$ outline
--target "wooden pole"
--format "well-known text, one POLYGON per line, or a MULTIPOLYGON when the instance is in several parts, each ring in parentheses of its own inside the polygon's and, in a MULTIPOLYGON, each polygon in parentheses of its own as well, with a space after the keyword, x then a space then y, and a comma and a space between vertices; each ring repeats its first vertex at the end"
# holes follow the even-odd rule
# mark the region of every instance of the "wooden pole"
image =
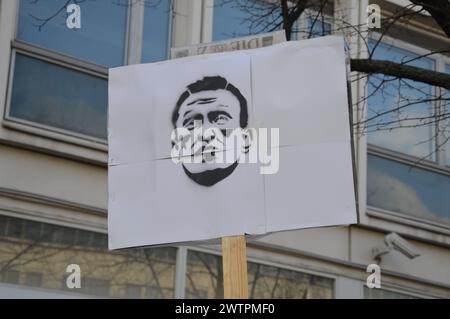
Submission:
POLYGON ((244 235, 224 237, 222 239, 222 257, 223 271, 224 293, 224 299, 248 299, 248 277, 247 270, 246 247, 246 240, 244 235))

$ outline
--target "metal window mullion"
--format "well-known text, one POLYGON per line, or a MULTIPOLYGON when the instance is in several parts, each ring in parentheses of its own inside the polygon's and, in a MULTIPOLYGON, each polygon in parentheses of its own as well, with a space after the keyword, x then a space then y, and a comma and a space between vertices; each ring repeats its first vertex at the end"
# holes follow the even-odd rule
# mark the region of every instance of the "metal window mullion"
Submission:
MULTIPOLYGON (((449 147, 447 142, 445 144, 445 130, 443 121, 436 121, 435 130, 436 128, 436 142, 435 144, 437 149, 436 154, 436 160, 438 164, 445 167, 446 165, 446 147, 449 147)), ((435 110, 436 108, 436 116, 442 116, 445 112, 445 107, 443 102, 440 98, 436 103, 435 110)), ((436 71, 440 72, 445 73, 445 62, 441 56, 439 56, 436 61, 436 71)), ((436 94, 439 96, 443 96, 445 93, 445 89, 438 87, 436 87, 436 94)))
POLYGON ((185 297, 186 282, 187 260, 187 248, 183 246, 180 246, 177 248, 176 261, 175 280, 174 299, 184 299, 185 297))
POLYGON ((307 13, 305 10, 299 17, 296 22, 297 28, 296 36, 296 40, 301 40, 305 36, 308 29, 308 22, 307 13), (301 32, 306 32, 303 34, 299 33, 301 32))
POLYGON ((95 76, 107 79, 108 75, 108 70, 106 67, 96 64, 78 59, 73 57, 36 46, 20 41, 12 41, 12 51, 20 54, 29 56, 33 58, 70 69, 78 71, 95 76))
POLYGON ((175 17, 176 12, 175 11, 175 5, 176 7, 175 1, 177 0, 170 0, 169 7, 168 30, 167 39, 166 55, 166 59, 170 59, 171 55, 171 49, 173 45, 173 37, 174 39, 173 32, 174 32, 173 25, 175 17))
POLYGON ((127 64, 136 64, 141 63, 142 49, 142 45, 144 26, 144 21, 145 5, 141 4, 138 0, 137 2, 130 2, 128 28, 127 53, 127 64))
POLYGON ((203 4, 202 25, 202 43, 208 43, 213 41, 213 37, 214 11, 214 0, 205 0, 203 4))

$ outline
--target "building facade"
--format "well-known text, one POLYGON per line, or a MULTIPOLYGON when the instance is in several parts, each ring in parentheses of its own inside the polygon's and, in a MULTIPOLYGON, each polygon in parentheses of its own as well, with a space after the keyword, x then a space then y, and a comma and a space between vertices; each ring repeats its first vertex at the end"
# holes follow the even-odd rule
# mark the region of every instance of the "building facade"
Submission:
MULTIPOLYGON (((180 246, 109 251, 107 247, 107 92, 108 68, 123 65, 159 61, 169 58, 171 48, 215 41, 268 31, 264 23, 251 17, 265 5, 260 1, 245 8, 238 5, 241 1, 200 0, 92 1, 80 3, 79 28, 67 23, 68 15, 66 1, 0 0, 0 267, 0 297, 84 298, 223 298, 222 270, 219 245, 180 246), (67 266, 77 264, 81 270, 81 288, 69 289, 67 266)), ((450 120, 446 118, 398 130, 355 131, 359 225, 279 232, 248 241, 249 294, 254 298, 450 298, 450 143, 444 144, 450 135, 450 120), (412 260, 396 249, 375 259, 375 249, 383 249, 385 236, 393 232, 399 234, 421 254, 412 260), (369 288, 366 284, 369 264, 379 264, 381 271, 381 288, 369 288)), ((313 9, 305 11, 295 24, 292 39, 299 39, 343 32, 350 44, 350 54, 357 59, 367 57, 372 46, 375 58, 396 61, 411 60, 412 65, 450 73, 450 55, 442 50, 450 46, 450 40, 424 15, 404 28, 399 23, 379 41, 381 35, 374 31, 367 40, 339 29, 343 24, 366 25, 368 1, 335 0, 319 16, 313 9), (441 52, 417 58, 432 51, 441 52)), ((378 77, 351 81, 353 102, 360 102, 352 115, 360 120, 382 113, 387 105, 395 105, 401 96, 422 100, 411 114, 427 112, 432 118, 450 110, 450 104, 425 98, 440 89, 425 85, 413 90, 408 82, 399 84, 387 83, 382 94, 377 92, 378 77)), ((408 1, 377 1, 383 17, 399 11, 408 1)))

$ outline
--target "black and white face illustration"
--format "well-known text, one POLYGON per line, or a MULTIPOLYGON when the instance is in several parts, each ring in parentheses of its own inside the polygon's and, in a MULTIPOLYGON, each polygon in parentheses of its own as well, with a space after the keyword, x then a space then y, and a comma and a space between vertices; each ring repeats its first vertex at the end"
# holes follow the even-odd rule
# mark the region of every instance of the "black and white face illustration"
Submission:
POLYGON ((200 155, 200 160, 191 162, 183 162, 183 168, 187 176, 197 183, 204 186, 212 186, 230 175, 235 169, 242 153, 248 151, 249 137, 243 129, 247 127, 248 117, 247 102, 239 90, 222 77, 215 76, 213 77, 206 77, 194 83, 190 84, 180 97, 173 112, 172 121, 174 128, 183 128, 191 132, 197 129, 201 129, 200 133, 189 140, 187 147, 194 154, 200 155))

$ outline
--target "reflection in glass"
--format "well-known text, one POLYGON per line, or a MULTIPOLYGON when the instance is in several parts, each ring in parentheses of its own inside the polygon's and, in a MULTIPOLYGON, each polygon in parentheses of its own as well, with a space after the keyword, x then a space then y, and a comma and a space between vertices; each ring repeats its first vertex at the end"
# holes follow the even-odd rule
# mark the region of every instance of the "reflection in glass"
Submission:
MULTIPOLYGON (((450 166, 450 91, 446 91, 445 95, 444 97, 449 100, 443 100, 444 106, 444 114, 446 114, 446 118, 441 129, 444 133, 444 143, 443 147, 445 147, 446 153, 446 165, 450 166)), ((446 65, 446 73, 450 74, 450 65, 446 65)))
POLYGON ((14 79, 12 89, 9 116, 50 126, 100 138, 106 140, 107 92, 107 80, 52 64, 17 53, 15 58, 14 79))
POLYGON ((186 298, 198 299, 202 298, 215 299, 219 299, 223 298, 223 284, 222 261, 221 257, 215 255, 194 251, 189 251, 187 260, 186 283, 186 290, 185 294, 186 298))
POLYGON ((274 9, 272 13, 267 14, 271 7, 267 2, 259 0, 245 1, 237 1, 215 0, 214 5, 213 28, 213 41, 218 41, 238 37, 267 32, 276 25, 281 19, 279 15, 279 11, 274 9))
POLYGON ((129 249, 125 251, 109 252, 107 246, 107 235, 81 230, 19 219, 0 215, 0 281, 2 282, 48 289, 62 290, 66 292, 104 297, 121 298, 174 298, 175 262, 176 248, 129 249), (81 289, 67 289, 66 281, 68 274, 65 268, 71 264, 78 264, 81 269, 81 289), (31 228, 37 236, 32 239, 26 234, 31 228))
POLYGON ((78 1, 81 8, 81 29, 69 29, 66 24, 67 15, 66 10, 67 0, 20 0, 18 39, 52 50, 60 52, 84 60, 111 67, 122 65, 124 61, 125 44, 126 40, 128 2, 124 0, 111 1, 100 0, 78 1))
POLYGON ((249 294, 250 298, 305 299, 329 299, 333 298, 333 289, 334 283, 333 279, 321 277, 309 274, 279 268, 250 262, 248 263, 249 279, 249 294))
POLYGON ((134 5, 145 5, 144 26, 142 45, 142 62, 144 63, 165 60, 167 57, 167 52, 169 37, 169 23, 171 11, 170 6, 171 0, 160 0, 162 1, 146 2, 138 2, 134 5))
MULTIPOLYGON (((434 113, 434 104, 422 101, 434 96, 434 87, 425 84, 403 79, 397 79, 380 75, 374 75, 369 77, 368 90, 368 119, 374 118, 368 124, 368 143, 422 158, 434 159, 433 144, 433 124, 426 124, 433 121, 431 117, 434 113), (402 127, 398 129, 400 123, 402 127), (386 113, 392 110, 396 111, 386 113)), ((381 43, 376 47, 373 59, 401 62, 416 58, 414 53, 381 43)), ((433 59, 421 58, 408 63, 409 65, 427 69, 434 69, 433 59)), ((375 41, 370 41, 370 47, 374 46, 375 41)))
POLYGON ((308 29, 309 37, 312 38, 323 36, 331 34, 331 24, 323 21, 314 17, 308 17, 308 29))
MULTIPOLYGON (((334 280, 327 278, 290 270, 249 262, 248 264, 249 294, 249 298, 333 298, 333 294, 334 280)), ((215 255, 194 251, 189 251, 188 256, 186 286, 186 298, 223 298, 223 277, 221 257, 215 255)))
POLYGON ((450 177, 445 175, 414 167, 372 155, 368 155, 367 194, 368 205, 396 212, 432 220, 450 222, 450 177))
POLYGON ((404 294, 392 291, 381 289, 376 288, 372 288, 372 289, 365 286, 364 287, 364 298, 367 299, 419 299, 419 298, 404 294))

